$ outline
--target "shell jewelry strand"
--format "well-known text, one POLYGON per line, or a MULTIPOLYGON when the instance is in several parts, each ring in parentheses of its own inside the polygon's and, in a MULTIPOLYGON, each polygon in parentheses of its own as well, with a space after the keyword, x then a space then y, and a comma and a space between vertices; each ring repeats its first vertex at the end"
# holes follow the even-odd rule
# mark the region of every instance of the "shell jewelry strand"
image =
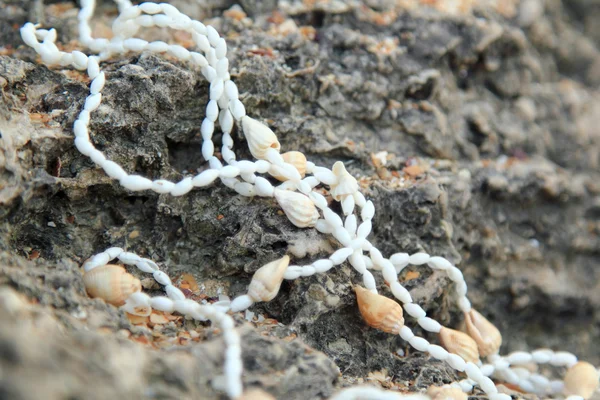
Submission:
MULTIPOLYGON (((196 187, 207 187, 218 180, 242 196, 273 197, 293 225, 299 228, 316 228, 320 233, 332 235, 342 246, 330 256, 305 266, 291 265, 289 256, 272 261, 255 272, 245 295, 211 304, 200 304, 187 297, 153 261, 116 247, 110 248, 88 259, 84 264, 84 283, 89 296, 101 298, 131 314, 145 316, 154 309, 170 313, 175 312, 200 321, 210 320, 221 328, 226 348, 221 389, 232 399, 250 398, 256 391, 244 391, 242 381, 241 343, 232 317, 226 313, 245 310, 258 302, 266 302, 275 298, 284 279, 291 280, 326 272, 347 261, 362 277, 363 285, 355 287, 359 310, 366 324, 387 333, 398 335, 412 347, 442 361, 466 376, 463 380, 447 385, 429 388, 427 394, 403 395, 370 387, 353 387, 340 392, 331 399, 467 399, 467 393, 478 387, 485 392, 490 400, 511 400, 510 395, 499 393, 494 381, 509 383, 523 391, 543 396, 565 397, 569 400, 587 399, 597 390, 599 378, 597 369, 589 363, 579 361, 573 354, 543 349, 499 355, 502 338, 497 328, 470 305, 462 272, 445 258, 424 253, 409 254, 400 252, 385 258, 368 240, 375 211, 374 204, 361 194, 357 181, 339 160, 330 168, 317 166, 298 151, 280 152, 280 144, 274 132, 262 122, 247 116, 236 86, 230 76, 226 42, 214 28, 190 18, 171 5, 148 2, 133 6, 128 0, 116 0, 120 13, 112 25, 113 39, 93 38, 89 22, 95 9, 95 0, 82 0, 78 16, 80 41, 93 55, 89 56, 79 51, 63 52, 55 45, 57 33, 27 22, 21 29, 22 40, 39 54, 43 63, 86 71, 91 80, 90 93, 73 126, 75 147, 129 191, 151 191, 181 197, 196 187), (101 62, 119 54, 142 51, 169 55, 198 67, 210 85, 209 100, 200 130, 203 141, 201 152, 210 167, 197 175, 186 177, 180 181, 154 180, 126 172, 120 165, 110 160, 91 143, 89 133, 90 116, 100 105, 107 76, 100 68, 101 62), (455 285, 457 304, 465 317, 466 333, 445 327, 429 317, 421 306, 413 302, 410 294, 398 280, 398 274, 409 265, 421 265, 445 272, 455 285), (198 52, 161 41, 149 42, 133 36, 145 27, 165 27, 190 33, 198 52), (119 265, 109 264, 114 259, 150 274, 165 289, 166 296, 151 297, 141 291, 141 282, 119 265), (237 160, 231 131, 236 124, 245 136, 250 152, 257 161, 237 160), (551 380, 522 366, 526 364, 544 364, 568 368, 563 380, 551 380), (404 312, 426 331, 437 335, 440 346, 415 335, 405 322, 404 312), (396 300, 378 294, 373 271, 380 272, 396 300), (222 133, 221 160, 215 156, 212 136, 217 123, 222 133), (332 198, 341 204, 342 216, 333 211, 323 195, 315 190, 328 188, 332 198), (268 175, 281 183, 274 187, 268 175)), ((258 398, 273 398, 262 391, 258 398)))

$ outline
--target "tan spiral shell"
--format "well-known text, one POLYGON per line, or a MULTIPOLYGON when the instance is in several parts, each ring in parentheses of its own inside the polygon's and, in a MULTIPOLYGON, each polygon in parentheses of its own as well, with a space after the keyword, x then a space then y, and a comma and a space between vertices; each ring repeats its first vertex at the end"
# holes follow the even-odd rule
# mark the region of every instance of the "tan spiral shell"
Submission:
POLYGON ((477 344, 480 356, 485 357, 489 355, 497 353, 502 343, 502 338, 501 334, 497 328, 477 311, 472 308, 469 312, 464 314, 465 318, 465 324, 466 330, 470 337, 474 339, 477 344))
POLYGON ((450 385, 445 385, 440 387, 430 386, 427 391, 427 395, 431 397, 432 400, 467 400, 468 398, 467 394, 460 389, 451 387, 450 385))
POLYGON ((372 292, 358 285, 354 287, 356 293, 359 310, 367 325, 385 332, 395 334, 399 334, 400 330, 404 324, 403 311, 401 306, 396 302, 384 296, 372 292))
POLYGON ((315 205, 309 197, 301 193, 277 189, 274 192, 274 196, 290 221, 296 226, 300 228, 313 227, 319 218, 319 215, 315 205))
POLYGON ((569 367, 564 379, 564 387, 563 391, 566 396, 580 396, 586 399, 591 398, 598 387, 599 383, 599 374, 595 367, 589 363, 585 362, 579 362, 570 368, 569 367))
POLYGON ((276 136, 272 130, 262 123, 254 119, 247 116, 242 117, 242 129, 248 143, 251 154, 257 159, 265 159, 267 150, 273 148, 279 151, 280 149, 280 144, 276 136))
POLYGON ((333 198, 337 201, 341 201, 347 195, 352 195, 358 191, 358 183, 356 179, 351 175, 347 171, 343 162, 339 161, 333 165, 332 171, 337 178, 337 183, 330 185, 330 193, 333 198))
POLYGON ((101 298, 108 303, 116 306, 120 306, 124 304, 126 299, 133 293, 141 291, 141 284, 140 280, 130 274, 121 266, 110 264, 95 268, 87 272, 83 275, 83 279, 86 290, 90 297, 96 298, 101 298))
POLYGON ((255 302, 268 301, 272 300, 277 294, 281 285, 285 271, 289 264, 290 259, 287 255, 282 258, 271 262, 258 269, 254 274, 248 290, 248 294, 255 302))
POLYGON ((475 363, 480 359, 476 342, 468 335, 462 332, 445 327, 442 327, 439 333, 440 341, 443 347, 451 353, 458 355, 466 361, 475 363))
MULTIPOLYGON (((302 152, 296 151, 288 151, 290 152, 283 153, 282 157, 286 163, 290 164, 296 168, 300 174, 301 177, 304 178, 306 172, 307 162, 306 156, 302 152)), ((278 180, 283 181, 288 180, 281 174, 279 166, 272 165, 269 171, 269 174, 278 180)))

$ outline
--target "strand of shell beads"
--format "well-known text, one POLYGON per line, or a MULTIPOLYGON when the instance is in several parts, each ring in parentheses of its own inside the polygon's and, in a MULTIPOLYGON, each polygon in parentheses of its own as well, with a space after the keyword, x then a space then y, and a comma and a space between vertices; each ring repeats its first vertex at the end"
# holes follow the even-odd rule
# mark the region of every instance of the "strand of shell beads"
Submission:
MULTIPOLYGON (((477 384, 494 400, 507 400, 509 396, 499 393, 489 376, 515 383, 527 391, 553 393, 562 391, 572 399, 590 396, 597 384, 598 378, 592 374, 590 368, 568 353, 552 353, 547 363, 571 367, 564 381, 550 381, 538 374, 524 373, 522 368, 509 368, 527 360, 542 363, 548 354, 538 351, 530 354, 514 353, 504 357, 496 355, 502 338, 492 324, 471 308, 462 272, 442 257, 431 257, 425 253, 408 254, 398 253, 387 259, 365 238, 371 233, 374 205, 358 191, 358 184, 339 161, 330 169, 316 166, 298 152, 280 153, 280 145, 275 134, 265 125, 247 116, 234 82, 230 79, 226 44, 215 29, 193 20, 169 4, 143 3, 136 7, 126 0, 117 0, 120 13, 113 25, 114 39, 92 38, 89 23, 95 7, 95 0, 83 0, 79 17, 80 41, 98 56, 89 56, 77 51, 70 53, 59 51, 55 44, 57 31, 39 29, 29 22, 20 30, 24 41, 39 53, 44 63, 86 70, 92 81, 84 107, 74 124, 75 146, 124 187, 131 191, 151 190, 180 197, 196 187, 208 186, 217 179, 243 196, 274 197, 292 223, 299 228, 314 227, 324 234, 332 234, 343 247, 326 259, 319 260, 307 266, 288 266, 289 258, 285 257, 263 266, 254 275, 247 294, 237 298, 231 303, 203 306, 187 300, 153 262, 117 248, 112 248, 91 258, 84 266, 86 287, 97 285, 103 275, 118 276, 131 293, 121 300, 126 311, 143 315, 153 309, 176 311, 200 320, 210 319, 224 327, 224 332, 233 332, 233 320, 223 312, 244 310, 257 301, 268 301, 275 297, 282 281, 325 272, 347 260, 362 277, 365 288, 355 287, 359 308, 367 324, 390 333, 398 334, 413 347, 447 363, 469 377, 451 387, 468 392, 477 384), (200 130, 203 138, 202 153, 210 168, 197 175, 175 182, 160 179, 153 181, 138 175, 130 175, 93 146, 89 137, 90 113, 100 107, 106 76, 100 69, 99 62, 129 51, 165 53, 197 66, 210 85, 210 98, 200 130), (456 286, 459 307, 466 316, 468 334, 446 328, 427 316, 423 308, 412 302, 410 294, 398 281, 398 273, 408 264, 425 265, 445 271, 456 286), (167 27, 188 32, 202 54, 160 41, 150 42, 133 37, 141 27, 167 27), (370 270, 380 270, 394 297, 402 302, 404 309, 424 330, 439 334, 441 347, 417 336, 405 325, 401 305, 377 293, 375 279, 370 270), (167 296, 151 298, 140 292, 138 283, 121 268, 106 263, 115 258, 151 274, 166 288, 167 296), (231 133, 235 122, 240 125, 255 161, 236 160, 231 133), (330 209, 324 196, 312 189, 325 184, 334 200, 340 202, 345 220, 330 209), (221 154, 226 166, 215 156, 212 135, 217 121, 223 133, 221 154), (258 174, 266 173, 283 182, 277 188, 258 174), (483 365, 479 360, 480 355, 489 357, 492 363, 483 365), (358 206, 362 221, 360 226, 353 211, 358 206), (574 384, 574 376, 582 376, 587 378, 574 384), (382 314, 382 309, 392 310, 382 314)), ((225 370, 228 396, 235 398, 242 392, 239 336, 229 333, 225 370)))

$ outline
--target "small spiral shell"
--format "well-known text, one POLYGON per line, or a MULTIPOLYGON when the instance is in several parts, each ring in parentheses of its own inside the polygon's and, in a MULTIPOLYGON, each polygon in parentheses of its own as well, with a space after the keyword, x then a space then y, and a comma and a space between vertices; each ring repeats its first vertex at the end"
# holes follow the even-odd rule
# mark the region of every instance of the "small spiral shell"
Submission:
POLYGON ((395 334, 399 334, 400 330, 404 324, 403 311, 401 306, 394 301, 384 296, 372 292, 358 285, 354 288, 356 293, 359 310, 367 325, 385 332, 395 334))
POLYGON ((248 295, 254 302, 268 301, 272 300, 277 294, 281 285, 285 271, 289 264, 290 259, 287 255, 282 258, 271 262, 258 269, 254 274, 248 290, 248 295))
POLYGON ((445 327, 442 327, 439 333, 440 341, 443 347, 451 353, 458 355, 466 361, 476 363, 479 359, 478 347, 475 341, 468 335, 462 332, 445 327))
POLYGON ((90 297, 97 298, 101 298, 108 303, 116 306, 120 306, 124 304, 126 299, 133 293, 141 291, 141 284, 140 280, 130 274, 121 266, 110 264, 95 268, 87 272, 83 275, 83 279, 86 290, 90 297))
POLYGON ((458 388, 454 388, 449 385, 445 385, 440 387, 430 386, 427 391, 427 395, 431 397, 432 400, 468 400, 468 395, 458 388))
MULTIPOLYGON (((296 151, 289 151, 281 155, 285 162, 295 167, 298 171, 301 177, 304 178, 306 172, 307 162, 306 156, 302 152, 296 151)), ((280 181, 286 181, 286 179, 281 172, 280 167, 272 165, 268 173, 275 178, 280 181)))
POLYGON ((251 154, 257 159, 265 159, 267 150, 273 148, 278 151, 280 150, 280 144, 276 136, 271 129, 262 123, 254 119, 247 116, 242 117, 242 129, 248 143, 251 154))
POLYGON ((477 311, 472 309, 467 313, 465 313, 465 322, 466 330, 470 337, 474 339, 477 344, 480 356, 485 357, 489 355, 497 353, 502 343, 502 338, 501 334, 497 328, 477 311))
POLYGON ((569 367, 564 379, 564 394, 567 396, 580 396, 586 399, 590 399, 599 386, 599 376, 598 372, 594 366, 586 362, 579 362, 570 368, 569 367))
POLYGON ((332 171, 337 179, 337 183, 330 185, 331 190, 330 191, 331 196, 337 201, 341 201, 345 196, 350 195, 354 195, 358 190, 358 183, 356 179, 351 175, 347 171, 343 162, 339 161, 333 165, 332 171))
POLYGON ((319 214, 313 201, 307 196, 301 193, 277 189, 274 192, 274 196, 281 207, 292 224, 300 228, 313 227, 319 218, 319 214))

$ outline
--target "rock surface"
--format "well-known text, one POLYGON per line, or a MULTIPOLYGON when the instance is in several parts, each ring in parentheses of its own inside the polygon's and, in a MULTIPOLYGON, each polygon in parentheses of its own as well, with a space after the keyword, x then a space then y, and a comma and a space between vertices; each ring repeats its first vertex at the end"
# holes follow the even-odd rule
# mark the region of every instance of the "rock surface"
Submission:
MULTIPOLYGON (((456 9, 433 1, 240 1, 240 8, 225 0, 189 4, 182 0, 171 2, 192 17, 213 25, 228 39, 231 70, 249 114, 267 122, 277 134, 284 150, 300 150, 320 166, 342 160, 377 208, 371 240, 384 253, 425 251, 455 261, 466 277, 472 304, 501 329, 504 337, 502 353, 546 347, 574 352, 596 365, 600 364, 600 103, 599 3, 586 1, 530 0, 501 2, 502 7, 491 7, 484 1, 459 1, 456 9)), ((192 284, 190 291, 200 299, 216 299, 220 293, 233 297, 245 292, 253 271, 287 252, 299 266, 327 255, 339 245, 316 231, 296 229, 271 199, 239 197, 220 184, 178 198, 123 189, 74 148, 71 128, 87 94, 87 77, 77 71, 49 69, 36 63, 36 55, 21 42, 17 29, 29 20, 56 29, 65 48, 78 50, 75 3, 0 0, 0 286, 0 398, 22 399, 107 398, 216 399, 223 349, 218 333, 207 325, 181 319, 132 321, 116 308, 86 297, 79 267, 86 258, 114 245, 154 259, 173 278, 192 284)), ((459 377, 448 367, 408 348, 401 339, 369 328, 361 321, 352 287, 360 279, 346 263, 328 273, 285 283, 275 300, 251 308, 259 319, 247 323, 242 312, 235 316, 243 339, 244 385, 261 387, 281 399, 325 399, 342 386, 364 381, 412 391, 459 377)), ((200 128, 209 91, 199 72, 171 59, 144 53, 111 60, 103 65, 108 78, 102 104, 91 118, 91 140, 112 160, 147 177, 177 179, 202 167, 200 128)), ((423 268, 410 268, 401 276, 415 301, 442 324, 457 327, 461 321, 449 279, 423 268)), ((94 21, 94 35, 107 36, 116 7, 101 2, 94 21)), ((188 36, 153 30, 146 35, 186 44, 188 36)), ((241 134, 234 133, 238 158, 251 158, 241 134)), ((152 293, 160 293, 148 280, 144 283, 152 293)), ((390 294, 378 277, 382 293, 390 294)))

